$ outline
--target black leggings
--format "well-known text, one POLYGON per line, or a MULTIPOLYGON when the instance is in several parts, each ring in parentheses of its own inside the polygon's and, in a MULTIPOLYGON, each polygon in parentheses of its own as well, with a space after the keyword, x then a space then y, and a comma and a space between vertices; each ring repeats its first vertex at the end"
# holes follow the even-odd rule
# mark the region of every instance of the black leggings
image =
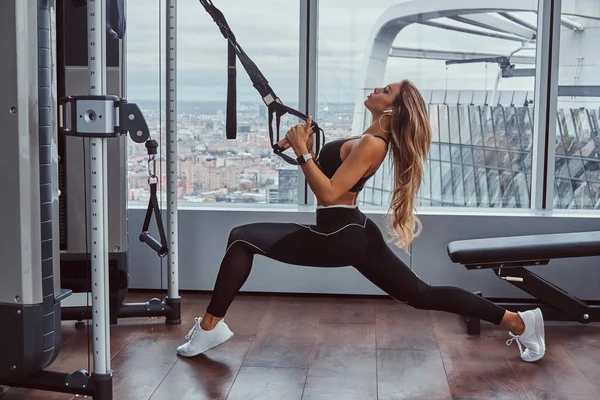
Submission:
POLYGON ((457 287, 441 286, 432 286, 424 282, 392 252, 386 243, 377 225, 356 208, 333 207, 316 210, 316 225, 305 225, 293 223, 255 223, 236 227, 231 231, 214 290, 207 312, 217 317, 224 317, 230 305, 250 274, 254 255, 260 255, 288 264, 317 267, 335 267, 352 266, 374 284, 393 298, 418 309, 443 311, 484 320, 499 325, 505 313, 504 309, 477 295, 457 287))

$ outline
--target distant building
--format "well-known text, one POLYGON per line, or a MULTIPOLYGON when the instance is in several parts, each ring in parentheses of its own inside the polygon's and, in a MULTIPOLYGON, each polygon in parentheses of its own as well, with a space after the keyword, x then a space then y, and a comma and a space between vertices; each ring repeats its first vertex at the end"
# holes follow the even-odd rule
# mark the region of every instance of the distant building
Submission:
POLYGON ((279 202, 279 190, 276 186, 272 188, 268 188, 267 191, 267 200, 266 202, 270 204, 278 204, 279 202))
POLYGON ((283 204, 294 204, 298 201, 297 197, 298 181, 298 173, 297 169, 278 169, 278 203, 283 204))

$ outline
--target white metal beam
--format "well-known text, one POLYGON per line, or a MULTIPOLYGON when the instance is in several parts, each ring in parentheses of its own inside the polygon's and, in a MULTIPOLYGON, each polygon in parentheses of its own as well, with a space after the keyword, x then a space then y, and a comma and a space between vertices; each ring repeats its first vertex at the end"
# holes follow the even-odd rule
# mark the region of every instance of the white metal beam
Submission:
MULTIPOLYGON (((526 12, 537 13, 539 8, 539 0, 445 0, 413 0, 398 3, 384 10, 370 32, 362 68, 363 80, 356 92, 356 97, 352 133, 362 132, 367 115, 363 104, 367 89, 362 89, 376 87, 382 84, 391 47, 398 34, 407 26, 416 23, 420 23, 434 19, 459 15, 477 14, 493 12, 497 13, 526 12)), ((600 2, 596 0, 563 0, 562 9, 563 15, 580 16, 600 21, 600 2)), ((502 15, 506 18, 517 20, 509 14, 502 15)))
POLYGON ((167 133, 167 168, 168 172, 167 187, 167 217, 168 237, 170 243, 168 257, 168 299, 180 299, 179 291, 178 232, 178 141, 177 104, 177 0, 167 0, 165 18, 166 32, 165 36, 166 52, 166 83, 165 88, 167 111, 166 127, 167 133))
MULTIPOLYGON (((446 50, 399 47, 392 47, 389 56, 396 58, 428 59, 435 60, 466 60, 476 58, 493 57, 508 56, 505 54, 478 52, 444 51, 446 50)), ((535 64, 535 57, 531 56, 511 56, 510 61, 516 64, 535 64)))
POLYGON ((471 34, 488 37, 513 41, 522 42, 527 41, 522 37, 518 36, 499 32, 486 31, 482 31, 474 29, 465 28, 447 24, 441 22, 429 21, 424 21, 419 24, 440 28, 446 30, 451 30, 471 34))
POLYGON ((572 30, 577 31, 583 31, 584 27, 580 24, 573 21, 566 17, 562 16, 561 17, 561 24, 566 27, 572 30))
POLYGON ((533 24, 532 24, 525 20, 508 12, 499 12, 498 15, 499 15, 530 30, 534 32, 537 32, 537 26, 533 24))
POLYGON ((452 19, 464 23, 480 27, 480 28, 489 29, 498 32, 508 33, 522 38, 529 41, 535 39, 536 32, 522 26, 497 17, 492 14, 474 14, 470 15, 449 17, 452 19))

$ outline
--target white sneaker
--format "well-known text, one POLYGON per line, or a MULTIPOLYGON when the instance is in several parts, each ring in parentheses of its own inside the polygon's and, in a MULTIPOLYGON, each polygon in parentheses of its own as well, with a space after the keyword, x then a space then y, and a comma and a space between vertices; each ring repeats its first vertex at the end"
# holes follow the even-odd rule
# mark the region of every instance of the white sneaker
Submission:
POLYGON ((196 356, 213 348, 227 341, 233 336, 233 332, 229 328, 223 320, 220 320, 212 330, 204 330, 200 327, 201 317, 196 317, 194 325, 185 337, 189 341, 177 348, 177 353, 182 356, 189 357, 196 356))
POLYGON ((521 360, 528 362, 534 362, 539 360, 544 356, 546 348, 545 343, 544 323, 541 309, 537 308, 536 309, 523 312, 518 312, 524 322, 525 326, 524 332, 520 335, 515 335, 511 332, 509 332, 512 337, 505 343, 510 346, 515 339, 521 353, 521 360), (522 350, 524 346, 526 350, 522 350))

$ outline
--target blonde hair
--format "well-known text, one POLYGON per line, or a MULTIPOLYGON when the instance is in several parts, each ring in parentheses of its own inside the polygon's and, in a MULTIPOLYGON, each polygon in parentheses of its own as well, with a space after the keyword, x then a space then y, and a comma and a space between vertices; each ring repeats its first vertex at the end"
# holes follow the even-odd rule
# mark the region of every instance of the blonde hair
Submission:
POLYGON ((407 251, 415 237, 420 234, 422 225, 415 213, 415 202, 423 177, 431 140, 431 128, 429 120, 427 107, 423 98, 418 90, 412 82, 406 80, 401 83, 400 91, 393 103, 393 112, 391 118, 391 129, 390 154, 394 172, 392 200, 390 204, 392 233, 395 238, 395 244, 407 251))

